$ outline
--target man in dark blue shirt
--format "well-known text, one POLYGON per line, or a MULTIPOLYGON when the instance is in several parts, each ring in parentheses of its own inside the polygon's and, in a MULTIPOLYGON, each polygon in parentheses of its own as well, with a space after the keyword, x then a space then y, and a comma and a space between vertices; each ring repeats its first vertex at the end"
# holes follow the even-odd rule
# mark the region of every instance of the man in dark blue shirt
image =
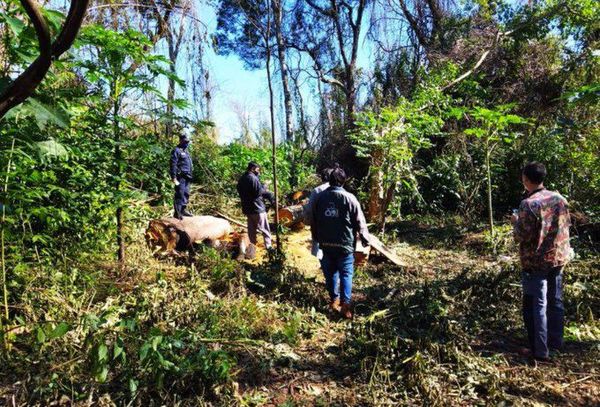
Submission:
POLYGON ((260 181, 259 177, 260 173, 260 166, 256 163, 250 162, 245 173, 240 178, 237 185, 237 190, 241 200, 243 213, 247 216, 248 235, 251 243, 256 245, 257 241, 257 231, 260 231, 263 236, 266 249, 271 249, 271 234, 264 201, 265 198, 272 203, 274 200, 274 195, 266 190, 260 181))
POLYGON ((188 204, 193 170, 192 160, 188 150, 189 145, 191 140, 189 136, 182 134, 179 138, 179 144, 172 152, 170 162, 170 177, 175 186, 174 207, 174 217, 180 219, 184 216, 193 216, 186 208, 188 204))

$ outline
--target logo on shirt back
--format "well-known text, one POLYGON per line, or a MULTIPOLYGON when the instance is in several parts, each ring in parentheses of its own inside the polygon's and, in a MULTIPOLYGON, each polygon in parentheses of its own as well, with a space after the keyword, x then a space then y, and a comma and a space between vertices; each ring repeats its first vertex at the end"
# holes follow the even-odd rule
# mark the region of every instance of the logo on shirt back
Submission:
POLYGON ((339 213, 337 208, 336 207, 334 202, 329 202, 328 206, 324 213, 325 218, 326 217, 330 217, 335 218, 339 217, 339 213))

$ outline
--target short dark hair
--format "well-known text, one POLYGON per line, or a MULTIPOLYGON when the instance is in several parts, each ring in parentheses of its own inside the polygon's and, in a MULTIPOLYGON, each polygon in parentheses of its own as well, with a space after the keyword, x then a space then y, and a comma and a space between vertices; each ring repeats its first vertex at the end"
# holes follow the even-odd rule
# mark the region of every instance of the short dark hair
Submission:
POLYGON ((329 182, 330 177, 332 172, 336 169, 341 168, 340 164, 336 162, 337 163, 335 163, 329 167, 327 167, 321 171, 321 179, 325 182, 329 182))
POLYGON ((541 162, 534 161, 527 164, 523 167, 522 174, 531 182, 535 184, 542 184, 547 174, 546 167, 541 162))
POLYGON ((255 169, 256 168, 260 168, 260 165, 257 163, 252 161, 250 162, 249 162, 247 167, 247 171, 251 171, 255 169))
POLYGON ((332 171, 334 169, 330 168, 326 168, 321 171, 320 176, 323 182, 328 182, 332 171))
POLYGON ((342 186, 345 184, 347 177, 345 171, 341 168, 337 167, 339 168, 333 168, 329 178, 329 182, 331 186, 342 186))

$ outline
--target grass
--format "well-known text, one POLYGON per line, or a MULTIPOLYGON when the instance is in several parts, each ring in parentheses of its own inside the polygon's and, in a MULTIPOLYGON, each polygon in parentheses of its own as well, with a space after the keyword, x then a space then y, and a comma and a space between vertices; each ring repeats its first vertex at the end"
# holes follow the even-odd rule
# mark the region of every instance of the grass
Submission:
POLYGON ((189 405, 458 405, 491 404, 530 405, 551 404, 592 405, 599 398, 600 325, 595 314, 600 307, 600 259, 592 249, 577 248, 581 256, 566 270, 565 291, 567 346, 551 366, 531 366, 515 352, 525 343, 520 315, 519 270, 509 242, 495 248, 505 257, 491 256, 485 234, 453 226, 423 225, 415 230, 405 224, 388 243, 411 265, 405 269, 395 268, 375 257, 369 265, 357 271, 355 280, 356 318, 348 323, 328 313, 322 278, 301 234, 289 236, 286 262, 238 263, 206 248, 185 263, 154 259, 140 242, 130 247, 130 262, 125 275, 111 262, 97 260, 51 270, 33 267, 20 269, 18 277, 27 282, 13 311, 17 316, 9 336, 11 347, 1 359, 0 399, 21 404, 48 404, 52 402, 189 405))

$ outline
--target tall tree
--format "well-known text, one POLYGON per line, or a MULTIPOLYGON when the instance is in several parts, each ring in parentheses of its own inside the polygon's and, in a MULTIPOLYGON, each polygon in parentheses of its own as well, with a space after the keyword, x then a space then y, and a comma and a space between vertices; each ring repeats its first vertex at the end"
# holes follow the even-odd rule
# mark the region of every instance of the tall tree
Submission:
POLYGON ((171 23, 173 19, 171 17, 174 11, 177 6, 182 9, 184 14, 190 10, 192 3, 188 0, 171 0, 159 5, 155 0, 151 0, 151 4, 154 6, 153 13, 159 26, 164 27, 160 29, 163 31, 166 38, 170 72, 172 76, 168 79, 167 100, 166 112, 167 114, 167 120, 165 129, 167 138, 172 137, 173 127, 173 123, 174 105, 176 89, 175 88, 176 83, 175 78, 177 70, 177 64, 181 49, 182 41, 184 37, 187 20, 184 16, 180 17, 176 25, 171 23))
MULTIPOLYGON (((115 30, 134 29, 144 33, 150 40, 150 48, 168 58, 171 77, 186 73, 190 91, 190 98, 178 97, 179 84, 172 79, 167 79, 167 86, 165 98, 155 102, 167 113, 161 117, 164 122, 167 139, 172 135, 178 107, 184 109, 191 107, 187 100, 193 100, 195 107, 204 105, 204 109, 196 107, 192 112, 196 120, 204 120, 209 119, 210 92, 208 88, 208 74, 204 65, 204 45, 207 35, 207 27, 198 16, 199 1, 193 0, 173 0, 163 1, 151 0, 144 3, 134 0, 125 0, 117 3, 105 0, 100 4, 92 8, 94 21, 104 25, 111 24, 115 30), (177 65, 184 54, 187 59, 186 70, 177 65)), ((186 118, 193 117, 189 113, 186 118)))
POLYGON ((258 69, 263 67, 272 55, 267 55, 267 44, 263 38, 268 30, 269 40, 275 39, 276 47, 269 46, 269 53, 276 51, 279 64, 284 101, 285 127, 286 141, 292 142, 294 133, 293 126, 293 114, 292 99, 289 82, 289 75, 286 56, 285 25, 284 18, 285 12, 284 8, 285 4, 282 0, 272 0, 268 3, 263 1, 258 2, 241 0, 221 0, 218 6, 217 35, 217 52, 224 55, 235 53, 249 69, 258 69))
POLYGON ((398 0, 397 6, 398 6, 416 38, 419 46, 427 53, 439 52, 446 48, 447 50, 447 43, 450 37, 450 31, 446 25, 448 15, 447 6, 448 2, 441 0, 398 0))
POLYGON ((312 60, 319 80, 340 89, 345 96, 345 105, 344 124, 347 129, 354 127, 358 89, 357 78, 358 67, 357 63, 363 26, 367 9, 370 4, 370 0, 354 0, 350 1, 334 0, 306 0, 306 4, 299 2, 296 8, 294 28, 294 36, 290 45, 297 50, 308 54, 312 60), (318 37, 314 35, 314 29, 321 29, 318 37), (328 27, 333 28, 333 35, 329 34, 328 27))

